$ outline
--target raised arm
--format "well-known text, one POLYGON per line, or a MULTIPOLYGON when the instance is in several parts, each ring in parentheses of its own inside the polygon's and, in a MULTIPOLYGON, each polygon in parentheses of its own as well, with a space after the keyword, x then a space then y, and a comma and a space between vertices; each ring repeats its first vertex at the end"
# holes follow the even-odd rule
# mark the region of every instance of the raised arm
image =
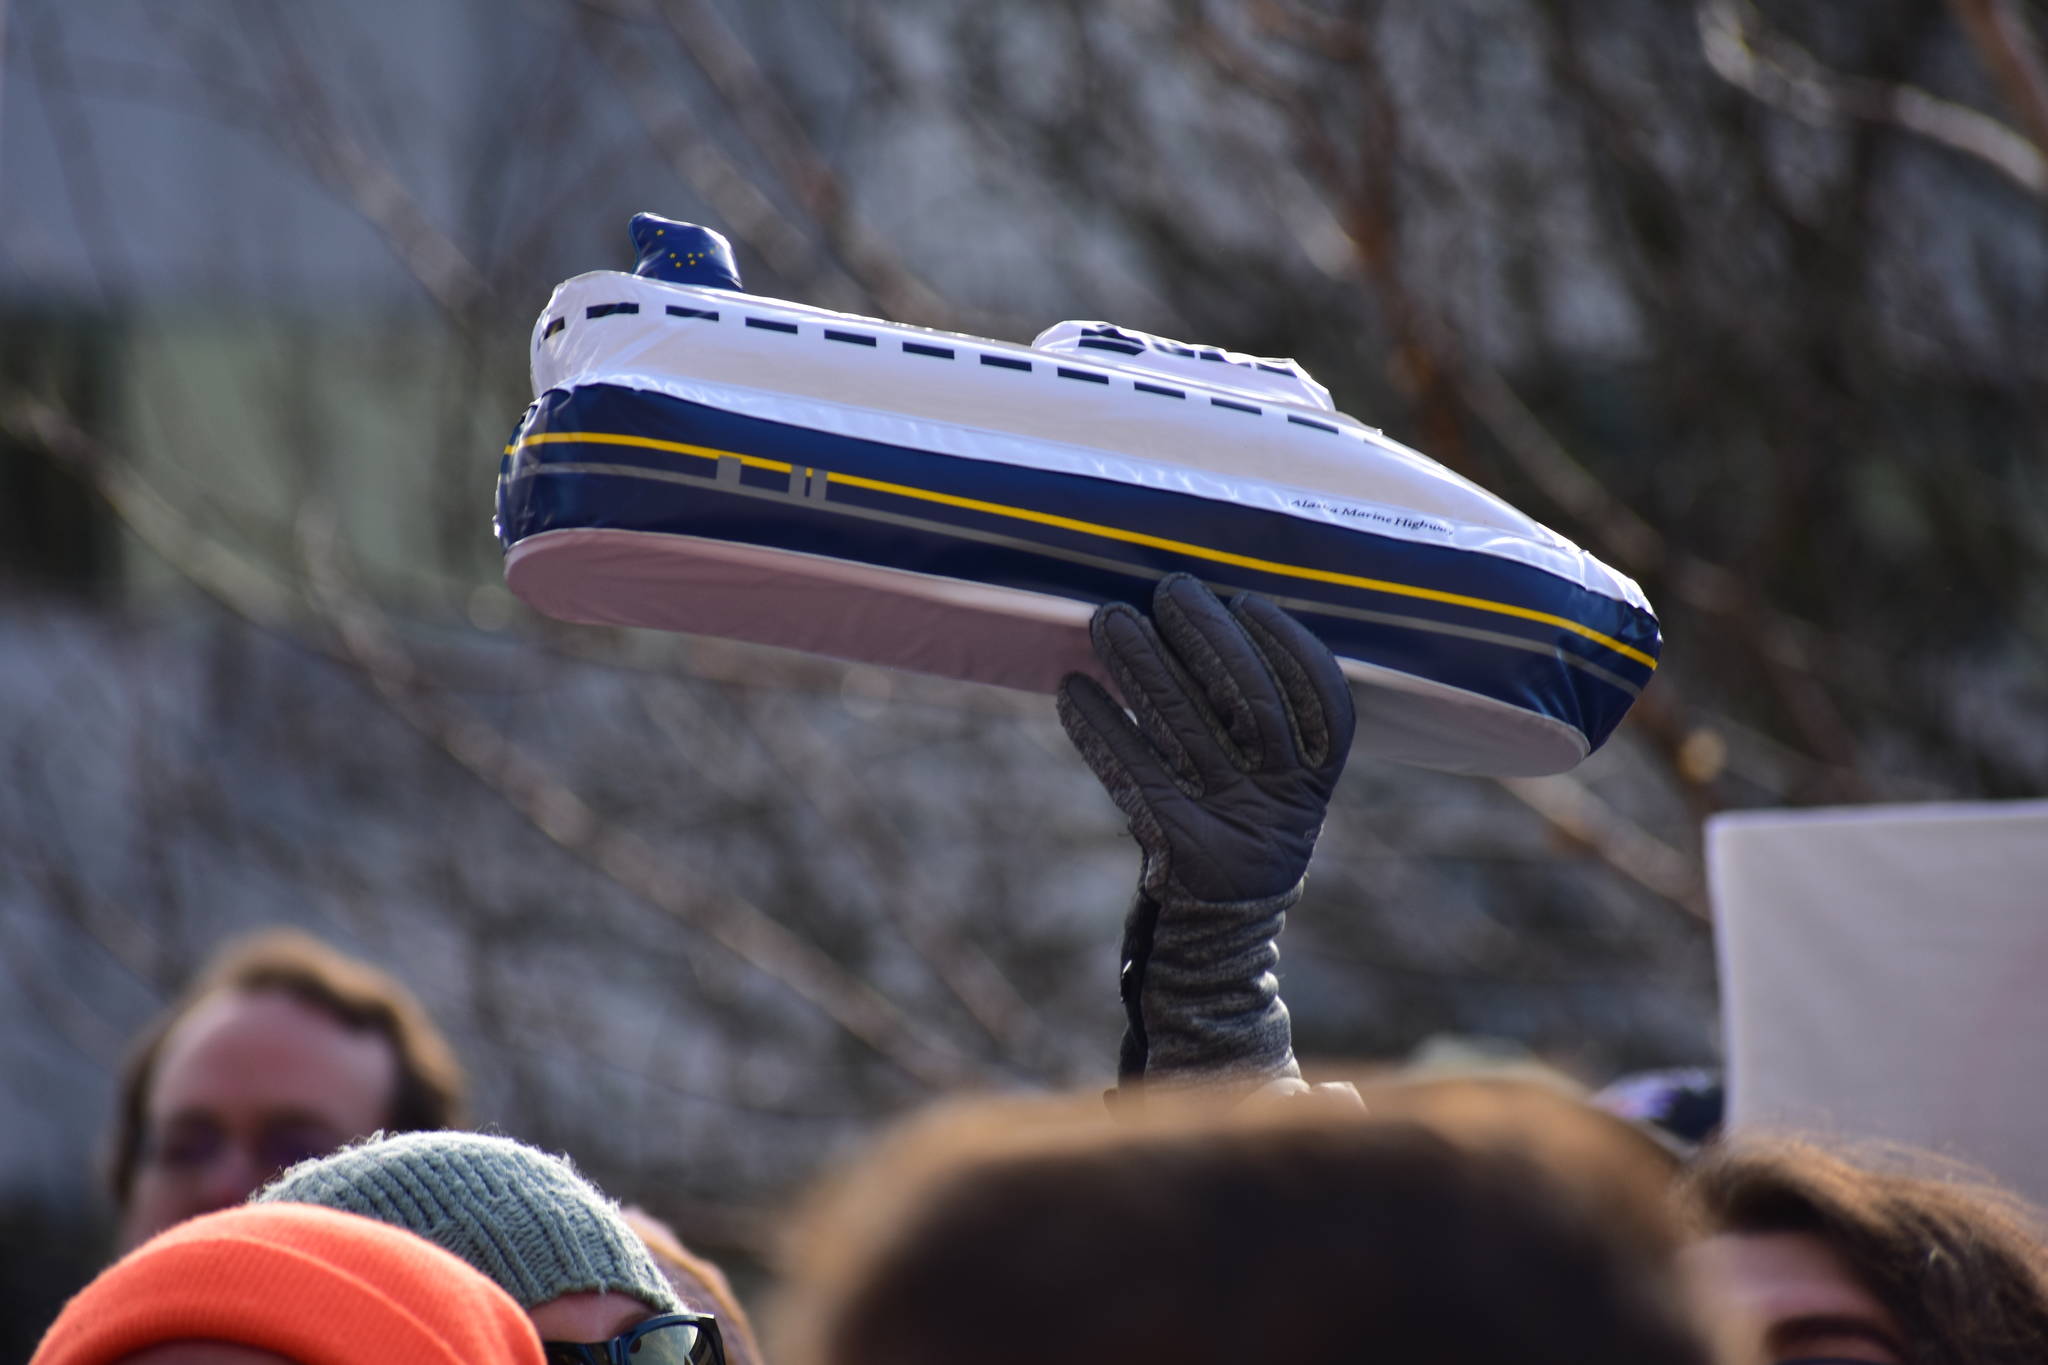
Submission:
POLYGON ((1118 1065, 1121 1085, 1218 1085, 1246 1089, 1298 1075, 1288 1015, 1274 973, 1285 912, 1297 902, 1328 802, 1350 748, 1355 719, 1348 689, 1330 650, 1271 601, 1249 593, 1224 604, 1191 575, 1165 578, 1154 595, 1151 620, 1127 604, 1105 604, 1091 621, 1093 647, 1130 710, 1089 677, 1071 674, 1062 684, 1057 708, 1068 735, 1126 817, 1143 854, 1139 893, 1125 924, 1120 988, 1127 1022, 1118 1065))

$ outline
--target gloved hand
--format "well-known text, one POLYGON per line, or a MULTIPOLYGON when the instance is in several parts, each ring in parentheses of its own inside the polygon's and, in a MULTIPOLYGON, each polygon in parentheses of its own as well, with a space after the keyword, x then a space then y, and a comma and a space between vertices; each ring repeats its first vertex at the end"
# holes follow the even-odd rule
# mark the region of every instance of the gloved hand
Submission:
POLYGON ((1070 674, 1059 689, 1058 712, 1071 739, 1128 820, 1144 856, 1140 895, 1126 923, 1122 987, 1128 1025, 1119 1069, 1122 1076, 1206 1083, 1297 1075, 1288 1020, 1272 972, 1285 911, 1297 900, 1331 793, 1348 754, 1355 722, 1348 688, 1329 649, 1271 602, 1247 593, 1225 608, 1196 578, 1177 573, 1158 585, 1151 622, 1126 604, 1105 604, 1090 623, 1094 649, 1130 705, 1130 716, 1091 678, 1070 674))

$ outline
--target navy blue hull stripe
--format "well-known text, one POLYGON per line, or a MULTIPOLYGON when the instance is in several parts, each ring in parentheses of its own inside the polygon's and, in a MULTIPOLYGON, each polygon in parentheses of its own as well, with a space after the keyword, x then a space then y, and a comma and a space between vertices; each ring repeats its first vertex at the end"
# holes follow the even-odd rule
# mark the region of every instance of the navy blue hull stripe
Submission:
MULTIPOLYGON (((1366 623, 1444 634, 1555 658, 1635 697, 1641 688, 1592 661, 1556 652, 1552 644, 1497 631, 1274 594, 1275 600, 1287 608, 1366 623)), ((1141 580, 1157 581, 1166 571, 1120 559, 1051 547, 1017 536, 950 526, 908 514, 853 507, 834 501, 835 512, 841 515, 1029 552, 1141 580)), ((521 471, 519 479, 589 476, 701 486, 705 475, 593 461, 553 462, 521 471)), ((820 498, 819 486, 792 474, 787 492, 775 489, 772 475, 753 486, 725 486, 721 491, 741 496, 781 500, 803 489, 807 497, 820 498)), ((804 549, 792 543, 775 548, 804 549)))
POLYGON ((1083 508, 1104 523, 1232 546, 1285 563, 1424 584, 1556 612, 1654 653, 1659 642, 1653 617, 1528 566, 1181 494, 917 451, 796 428, 612 385, 543 394, 518 436, 523 440, 560 431, 556 444, 519 445, 500 488, 500 526, 507 544, 553 529, 606 527, 711 537, 1013 587, 1085 601, 1143 598, 1148 583, 1170 571, 1192 571, 1221 589, 1253 588, 1282 601, 1342 654, 1507 702, 1575 726, 1596 748, 1625 713, 1651 670, 1599 643, 1553 625, 1204 560, 1143 544, 1130 544, 838 482, 842 473, 1020 507, 1083 508), (793 452, 805 473, 747 467, 736 484, 716 482, 717 461, 631 446, 590 444, 574 433, 638 431, 775 460, 793 452), (1480 575, 1459 560, 1483 559, 1480 575))
MULTIPOLYGON (((545 530, 603 528, 697 536, 999 585, 1084 601, 1146 600, 1152 583, 1175 569, 1202 570, 1211 566, 1188 564, 1131 564, 1044 547, 1004 542, 1004 537, 936 525, 902 514, 798 504, 792 494, 738 484, 719 486, 701 475, 619 466, 604 474, 579 463, 575 468, 540 467, 514 479, 506 491, 508 509, 536 535, 545 530)), ((1596 748, 1633 702, 1634 691, 1566 666, 1569 657, 1513 637, 1483 638, 1484 632, 1338 607, 1304 598, 1285 597, 1286 607, 1342 655, 1486 696, 1571 725, 1596 748)), ((1222 592, 1247 586, 1202 575, 1222 592)))
MULTIPOLYGON (((1308 570, 1426 585, 1435 590, 1502 602, 1569 620, 1653 658, 1661 647, 1657 623, 1649 613, 1531 565, 1461 549, 1375 534, 1369 521, 1340 525, 1136 485, 957 457, 825 433, 621 386, 591 385, 544 393, 527 415, 519 437, 586 430, 693 443, 969 499, 1068 515, 1084 507, 1089 520, 1168 539, 1193 539, 1308 570)), ((1653 670, 1575 633, 1564 644, 1642 685, 1653 670)), ((689 468, 696 461, 661 450, 612 445, 602 457, 612 462, 655 468, 689 468)), ((957 525, 1017 524, 973 510, 923 502, 919 514, 957 525)), ((1035 539, 1093 552, 1103 549, 1101 537, 1041 524, 1028 532, 1035 539)), ((1397 603, 1401 612, 1463 622, 1475 614, 1460 606, 1407 598, 1397 603)), ((1354 602, 1359 588, 1290 580, 1289 593, 1354 602)), ((1549 640, 1556 631, 1550 624, 1493 616, 1480 624, 1549 640)), ((834 499, 887 509, 901 501, 885 493, 834 485, 834 499)), ((561 447, 526 447, 519 454, 523 461, 578 458, 561 447)), ((1214 573, 1241 572, 1217 565, 1214 573)))
MULTIPOLYGON (((598 385, 543 394, 521 427, 521 440, 574 441, 578 432, 616 432, 613 443, 693 437, 708 446, 893 484, 907 493, 925 489, 911 510, 944 523, 1017 531, 1017 519, 942 502, 949 497, 994 507, 1043 508, 1055 515, 1086 508, 1092 520, 1074 526, 1030 525, 1024 533, 1044 543, 1100 552, 1106 544, 1088 525, 1120 526, 1129 535, 1185 544, 1191 529, 1205 542, 1302 571, 1277 577, 1252 567, 1213 563, 1204 571, 1260 588, 1351 604, 1388 605, 1369 585, 1310 581, 1317 573, 1427 586, 1427 595, 1401 594, 1392 604, 1402 614, 1479 624, 1559 644, 1643 685, 1652 669, 1637 658, 1615 655, 1599 636, 1653 659, 1660 639, 1651 615, 1532 566, 1447 547, 1397 539, 1352 526, 1307 521, 1276 512, 1110 481, 948 456, 824 433, 616 386, 598 385), (1440 592, 1508 604, 1504 614, 1426 598, 1440 592), (1543 621, 1517 618, 1535 611, 1575 624, 1569 633, 1543 621)), ((652 468, 690 468, 697 460, 639 446, 612 444, 603 453, 612 462, 652 468)), ((905 502, 893 492, 833 484, 834 500, 889 510, 905 502)), ((522 446, 519 460, 574 459, 569 448, 522 446)), ((1162 552, 1120 543, 1115 552, 1149 560, 1162 552)))

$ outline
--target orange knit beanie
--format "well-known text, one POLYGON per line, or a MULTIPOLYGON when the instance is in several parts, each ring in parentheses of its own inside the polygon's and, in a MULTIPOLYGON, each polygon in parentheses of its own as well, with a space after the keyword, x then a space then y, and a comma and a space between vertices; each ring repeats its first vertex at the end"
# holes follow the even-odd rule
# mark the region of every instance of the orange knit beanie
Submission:
POLYGON ((543 1365, 537 1334, 509 1295, 462 1261, 412 1233, 353 1214, 302 1205, 240 1206, 193 1219, 160 1234, 108 1268, 68 1303, 34 1354, 30 1365, 110 1365, 154 1345, 183 1341, 215 1341, 258 1348, 313 1365, 543 1365))

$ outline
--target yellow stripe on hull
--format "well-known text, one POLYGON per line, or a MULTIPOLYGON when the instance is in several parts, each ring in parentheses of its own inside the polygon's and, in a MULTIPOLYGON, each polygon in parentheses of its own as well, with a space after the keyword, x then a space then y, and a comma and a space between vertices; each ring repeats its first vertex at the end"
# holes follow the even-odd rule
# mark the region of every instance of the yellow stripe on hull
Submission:
MULTIPOLYGON (((1069 530, 1110 540, 1167 550, 1189 557, 1307 581, 1323 582, 1386 594, 1440 603, 1547 624, 1588 639, 1654 671, 1658 661, 1643 651, 1568 618, 1511 604, 1403 583, 1286 564, 1067 517, 841 473, 820 470, 813 476, 833 483, 1069 530)), ((692 456, 709 460, 734 459, 746 466, 787 474, 798 468, 790 463, 701 445, 616 433, 584 432, 547 432, 528 436, 504 448, 507 456, 526 446, 556 443, 629 446, 692 456)))

